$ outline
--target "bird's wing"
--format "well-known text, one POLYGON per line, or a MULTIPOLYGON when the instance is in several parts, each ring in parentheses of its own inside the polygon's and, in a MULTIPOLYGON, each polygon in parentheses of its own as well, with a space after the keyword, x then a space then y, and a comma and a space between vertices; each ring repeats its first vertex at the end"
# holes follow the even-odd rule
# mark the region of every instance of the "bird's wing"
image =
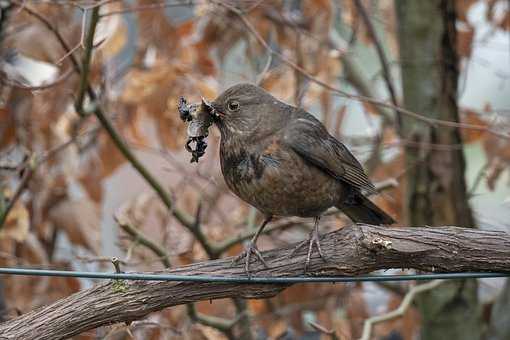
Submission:
POLYGON ((303 158, 337 179, 346 182, 359 189, 371 193, 375 193, 375 188, 364 171, 362 166, 346 147, 340 142, 330 135, 322 124, 312 116, 305 115, 293 120, 283 131, 284 137, 283 139, 286 146, 291 148, 303 158))

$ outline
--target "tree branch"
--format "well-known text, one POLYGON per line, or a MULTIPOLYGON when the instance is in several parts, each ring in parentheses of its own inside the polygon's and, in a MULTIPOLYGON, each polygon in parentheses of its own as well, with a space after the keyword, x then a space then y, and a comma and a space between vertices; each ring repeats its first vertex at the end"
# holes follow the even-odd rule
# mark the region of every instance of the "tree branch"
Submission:
POLYGON ((139 229, 132 225, 128 219, 120 215, 116 215, 115 219, 120 228, 123 230, 135 240, 153 252, 161 261, 163 265, 167 268, 171 268, 170 256, 163 247, 155 242, 149 238, 142 232, 139 229))
MULTIPOLYGON (((389 64, 383 48, 381 43, 377 35, 376 31, 368 14, 361 0, 354 0, 354 4, 356 7, 357 11, 363 20, 365 24, 368 33, 371 37, 376 49, 381 65, 383 73, 383 77, 385 81, 390 97, 391 101, 394 106, 398 106, 398 103, 396 93, 391 76, 388 64, 389 64)), ((397 130, 398 132, 402 124, 402 118, 398 110, 396 110, 395 114, 397 125, 397 130)))
POLYGON ((375 324, 397 318, 403 316, 410 306, 413 301, 415 296, 420 293, 431 290, 437 287, 442 284, 445 280, 434 280, 423 284, 412 287, 406 295, 401 303, 398 308, 389 312, 388 313, 371 317, 365 320, 363 328, 363 332, 360 340, 370 340, 373 327, 375 324))
MULTIPOLYGON (((328 262, 326 263, 314 253, 310 264, 309 275, 336 276, 359 275, 382 269, 397 268, 413 268, 417 270, 440 272, 486 271, 510 272, 510 235, 504 232, 451 227, 425 228, 393 228, 359 225, 344 228, 324 235, 321 243, 328 262)), ((274 296, 289 286, 282 284, 258 284, 128 281, 116 280, 99 284, 92 288, 81 291, 47 306, 0 324, 0 339, 64 339, 103 325, 140 319, 150 313, 172 306, 203 300, 238 297, 243 298, 266 298, 274 296)), ((252 265, 252 276, 284 277, 302 275, 306 255, 304 249, 291 258, 287 257, 294 245, 278 249, 263 253, 270 268, 264 268, 259 262, 252 265)), ((180 268, 158 272, 183 275, 245 276, 244 263, 231 267, 231 258, 191 264, 180 268)))

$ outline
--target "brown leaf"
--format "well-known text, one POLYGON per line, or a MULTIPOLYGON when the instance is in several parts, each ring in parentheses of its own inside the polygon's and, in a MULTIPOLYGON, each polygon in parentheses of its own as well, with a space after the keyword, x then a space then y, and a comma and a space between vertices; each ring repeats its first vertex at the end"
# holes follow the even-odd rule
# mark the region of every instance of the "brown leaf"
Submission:
POLYGON ((70 241, 75 245, 79 245, 97 254, 99 253, 100 241, 100 211, 98 206, 92 201, 88 199, 82 199, 78 201, 65 200, 59 203, 50 210, 48 218, 57 228, 65 232, 70 241))
POLYGON ((10 239, 19 242, 23 242, 28 235, 29 231, 29 213, 25 206, 18 200, 10 211, 5 222, 5 224, 0 230, 0 239, 10 239))
POLYGON ((468 58, 471 56, 472 49, 472 45, 475 31, 473 26, 472 26, 467 22, 463 22, 462 25, 456 25, 461 28, 457 28, 457 51, 460 56, 468 58))
POLYGON ((101 173, 100 178, 103 179, 110 176, 118 167, 126 162, 125 158, 118 149, 109 136, 104 133, 99 136, 99 151, 100 165, 96 163, 96 166, 100 166, 99 168, 101 173))
POLYGON ((16 128, 14 118, 9 112, 8 107, 0 107, 0 149, 2 149, 6 146, 13 142, 16 132, 16 128))
MULTIPOLYGON (((466 110, 462 110, 462 122, 468 124, 488 127, 486 121, 480 118, 480 114, 474 111, 469 109, 464 109, 466 110)), ((485 131, 470 129, 462 129, 461 131, 464 143, 472 143, 480 140, 487 135, 485 131)))
MULTIPOLYGON (((102 52, 105 59, 110 59, 119 53, 126 45, 128 32, 126 23, 122 16, 113 15, 105 18, 99 22, 95 39, 101 40, 105 39, 97 49, 102 52)), ((113 8, 108 10, 114 10, 113 8)))
POLYGON ((509 10, 507 6, 507 9, 501 19, 498 21, 497 26, 503 30, 508 31, 506 32, 510 31, 510 8, 509 10))
POLYGON ((467 22, 467 14, 473 4, 477 2, 477 0, 455 0, 455 6, 456 12, 458 19, 459 20, 463 22, 467 22))

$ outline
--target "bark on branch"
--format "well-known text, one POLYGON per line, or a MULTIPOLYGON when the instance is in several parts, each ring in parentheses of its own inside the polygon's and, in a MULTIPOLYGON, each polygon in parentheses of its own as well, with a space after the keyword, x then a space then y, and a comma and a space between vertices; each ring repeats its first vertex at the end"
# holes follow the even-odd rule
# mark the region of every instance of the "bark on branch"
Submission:
MULTIPOLYGON (((510 235, 504 232, 451 227, 423 228, 391 228, 360 225, 344 228, 324 235, 321 242, 324 253, 330 262, 325 263, 315 253, 310 264, 309 275, 332 276, 343 276, 365 274, 379 269, 400 268, 413 268, 418 270, 440 272, 485 271, 510 272, 510 235)), ((103 325, 140 319, 149 313, 173 306, 203 300, 238 297, 245 298, 266 298, 275 296, 289 285, 173 282, 109 281, 79 292, 52 304, 0 324, 0 339, 64 339, 103 325)), ((287 257, 294 246, 264 252, 269 268, 265 268, 258 263, 252 266, 253 275, 281 277, 302 275, 306 255, 304 248, 291 258, 287 257)), ((163 272, 182 275, 244 276, 243 263, 232 267, 230 258, 192 264, 163 272)))

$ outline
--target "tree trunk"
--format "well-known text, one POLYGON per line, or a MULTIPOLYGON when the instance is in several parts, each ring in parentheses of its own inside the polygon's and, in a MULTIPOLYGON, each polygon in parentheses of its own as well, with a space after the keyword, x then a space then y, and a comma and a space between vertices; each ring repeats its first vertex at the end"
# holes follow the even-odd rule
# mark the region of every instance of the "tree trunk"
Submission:
MULTIPOLYGON (((396 5, 404 101, 404 106, 408 109, 425 115, 431 118, 459 122, 457 101, 458 60, 456 50, 455 10, 453 1, 443 0, 397 0, 396 5)), ((465 170, 465 162, 462 148, 457 147, 462 143, 460 130, 443 127, 435 127, 409 117, 403 120, 402 138, 409 143, 406 150, 407 181, 405 215, 411 225, 439 225, 444 224, 468 227, 474 225, 474 220, 468 201, 464 176, 465 170), (435 148, 433 144, 451 144, 451 148, 435 148)), ((423 294, 417 299, 419 309, 422 315, 422 340, 443 339, 481 339, 481 315, 477 297, 477 281, 450 282, 442 287, 423 294)))

